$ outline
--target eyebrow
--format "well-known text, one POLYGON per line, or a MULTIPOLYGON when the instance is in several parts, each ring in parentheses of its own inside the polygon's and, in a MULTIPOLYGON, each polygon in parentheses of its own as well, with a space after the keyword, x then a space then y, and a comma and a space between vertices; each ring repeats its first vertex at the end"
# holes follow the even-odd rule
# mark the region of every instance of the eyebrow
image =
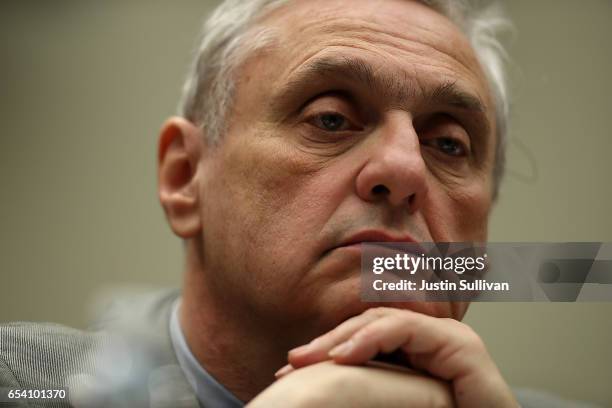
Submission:
MULTIPOLYGON (((323 78, 330 79, 337 79, 365 85, 369 90, 392 100, 401 106, 405 106, 419 95, 412 79, 405 73, 399 75, 374 69, 370 64, 357 57, 333 57, 322 57, 308 62, 300 67, 291 74, 287 82, 281 88, 281 92, 271 100, 291 100, 296 96, 313 87, 313 83, 323 78)), ((437 84, 431 89, 420 93, 428 105, 443 106, 459 110, 478 114, 483 117, 484 123, 488 130, 489 125, 484 104, 478 96, 458 86, 456 81, 446 81, 437 84)))

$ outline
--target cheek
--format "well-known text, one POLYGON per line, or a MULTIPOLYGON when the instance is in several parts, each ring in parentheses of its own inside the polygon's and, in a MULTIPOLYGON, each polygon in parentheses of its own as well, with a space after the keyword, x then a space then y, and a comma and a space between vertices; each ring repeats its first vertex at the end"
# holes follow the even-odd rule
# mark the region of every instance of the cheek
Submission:
POLYGON ((424 210, 433 241, 450 242, 472 241, 477 242, 485 242, 487 238, 488 219, 491 206, 490 190, 481 182, 463 186, 452 190, 437 189, 430 191, 429 198, 424 210))
POLYGON ((276 138, 271 137, 260 141, 223 146, 223 155, 215 158, 218 163, 209 167, 202 190, 202 197, 211 197, 203 206, 204 268, 215 271, 213 279, 218 293, 275 320, 287 321, 312 312, 313 298, 321 296, 318 284, 311 290, 306 290, 313 281, 322 252, 321 238, 327 224, 346 194, 346 185, 338 175, 341 169, 320 163, 306 155, 296 153, 276 138))
POLYGON ((287 240, 292 238, 292 230, 297 226, 307 227, 312 220, 313 209, 319 204, 315 199, 321 194, 316 185, 316 173, 305 166, 299 164, 290 152, 277 146, 272 142, 261 142, 235 152, 231 159, 234 163, 239 163, 237 170, 226 174, 226 182, 230 188, 230 196, 234 197, 242 211, 240 222, 245 222, 253 233, 258 235, 251 238, 267 240, 266 234, 272 234, 276 240, 287 240))
POLYGON ((224 146, 222 154, 218 159, 218 163, 211 172, 203 191, 204 196, 210 196, 213 210, 205 215, 204 226, 213 225, 226 255, 241 259, 231 268, 249 272, 263 279, 281 271, 286 276, 294 275, 299 277, 299 270, 308 268, 315 254, 313 245, 321 229, 334 209, 334 204, 328 198, 333 187, 325 178, 321 167, 307 161, 284 144, 280 138, 250 134, 224 146))
POLYGON ((450 196, 454 212, 454 219, 456 223, 455 233, 458 238, 465 241, 486 241, 487 237, 488 220, 491 204, 490 192, 481 185, 476 185, 472 188, 459 192, 450 196))

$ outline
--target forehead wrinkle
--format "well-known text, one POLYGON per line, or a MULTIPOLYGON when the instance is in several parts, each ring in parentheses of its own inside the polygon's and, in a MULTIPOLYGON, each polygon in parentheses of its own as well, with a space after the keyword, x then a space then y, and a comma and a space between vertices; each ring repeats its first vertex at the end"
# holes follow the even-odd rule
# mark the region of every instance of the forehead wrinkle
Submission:
MULTIPOLYGON (((489 110, 492 102, 489 88, 479 63, 468 40, 450 19, 432 28, 411 17, 398 19, 396 24, 384 24, 387 20, 376 19, 376 14, 349 16, 309 9, 285 9, 293 18, 286 20, 278 18, 267 19, 264 23, 278 26, 284 37, 281 47, 276 48, 281 66, 272 87, 272 100, 277 96, 286 96, 275 101, 296 101, 302 92, 314 96, 314 88, 321 89, 326 86, 321 80, 331 79, 336 82, 351 81, 350 85, 361 84, 366 90, 375 92, 393 103, 392 108, 405 108, 418 97, 443 100, 452 108, 481 112, 487 109, 483 116, 491 128, 493 123, 489 110), (372 66, 355 60, 340 64, 349 69, 333 71, 334 61, 316 61, 323 56, 342 58, 342 53, 353 59, 362 52, 364 62, 372 61, 372 66), (308 66, 313 60, 320 69, 308 66), (442 92, 450 82, 457 84, 442 92)), ((282 114, 280 108, 273 113, 282 114)))
POLYGON ((380 68, 376 69, 370 64, 359 58, 348 56, 328 56, 315 59, 307 64, 297 72, 296 84, 304 81, 308 82, 308 78, 326 77, 331 78, 341 78, 365 86, 368 91, 395 101, 401 105, 407 104, 415 95, 411 87, 405 86, 408 81, 402 82, 397 76, 388 74, 380 68))
MULTIPOLYGON (((368 27, 367 23, 357 25, 339 20, 346 20, 341 18, 333 24, 329 24, 306 26, 291 48, 298 50, 305 50, 299 44, 299 40, 305 32, 313 29, 316 33, 310 42, 315 49, 293 63, 279 78, 293 78, 295 73, 299 73, 310 60, 331 49, 345 47, 378 54, 382 59, 395 61, 399 66, 404 63, 402 56, 397 53, 402 51, 419 58, 406 58, 411 66, 391 75, 377 75, 379 84, 383 85, 375 89, 376 82, 370 80, 373 75, 366 75, 368 70, 357 67, 346 71, 350 73, 359 74, 360 78, 353 74, 351 79, 357 80, 383 95, 394 99, 400 104, 404 105, 416 96, 415 92, 421 88, 421 74, 419 67, 425 68, 424 73, 427 74, 428 68, 439 77, 448 78, 452 80, 461 79, 460 83, 473 83, 472 89, 489 107, 491 96, 478 61, 469 51, 452 53, 442 44, 438 45, 431 41, 425 43, 423 38, 414 39, 404 33, 401 39, 395 34, 368 27), (411 76, 406 69, 413 71, 411 76), (412 82, 411 87, 405 85, 412 82), (399 77, 401 71, 403 78, 399 77)), ((381 65, 368 71, 375 74, 384 69, 381 65)), ((425 32, 430 31, 419 27, 419 30, 425 32)), ((466 42, 466 48, 471 46, 466 42)))
POLYGON ((486 113, 485 107, 482 101, 476 96, 464 91, 459 87, 457 85, 456 81, 447 81, 434 89, 428 98, 435 101, 447 101, 448 105, 467 110, 469 110, 481 113, 486 113))
POLYGON ((457 80, 447 80, 433 84, 428 84, 417 74, 410 76, 404 69, 397 74, 385 71, 382 66, 375 68, 369 63, 356 56, 317 56, 307 61, 297 69, 281 89, 289 91, 293 89, 300 89, 307 84, 312 83, 321 78, 337 78, 364 86, 367 90, 392 101, 394 105, 405 108, 411 105, 417 97, 423 98, 426 102, 441 105, 445 105, 464 110, 485 114, 486 112, 485 106, 479 97, 457 85, 457 80))
POLYGON ((385 51, 392 55, 400 51, 417 56, 436 60, 439 65, 442 61, 448 70, 455 72, 459 71, 456 64, 460 65, 465 74, 476 77, 482 76, 478 60, 473 54, 471 45, 460 30, 450 23, 454 29, 453 35, 442 37, 437 26, 435 30, 424 26, 413 25, 408 26, 403 30, 392 30, 379 23, 362 20, 358 23, 349 18, 341 17, 329 17, 321 21, 317 21, 302 27, 297 38, 297 43, 307 33, 314 32, 314 38, 319 38, 323 41, 330 35, 336 36, 335 40, 338 44, 342 36, 347 45, 359 39, 375 47, 386 46, 394 52, 385 51))

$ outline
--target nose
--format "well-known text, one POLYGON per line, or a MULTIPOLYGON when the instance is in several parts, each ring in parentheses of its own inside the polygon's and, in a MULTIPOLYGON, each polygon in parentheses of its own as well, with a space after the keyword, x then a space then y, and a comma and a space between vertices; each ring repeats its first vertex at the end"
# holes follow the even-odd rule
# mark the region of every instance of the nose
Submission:
POLYGON ((368 160, 357 176, 356 183, 356 190, 361 199, 369 202, 388 201, 392 206, 397 207, 405 206, 410 213, 417 211, 427 193, 426 173, 427 169, 421 153, 419 139, 411 118, 406 112, 392 112, 385 120, 381 127, 376 130, 374 145, 371 145, 368 160))

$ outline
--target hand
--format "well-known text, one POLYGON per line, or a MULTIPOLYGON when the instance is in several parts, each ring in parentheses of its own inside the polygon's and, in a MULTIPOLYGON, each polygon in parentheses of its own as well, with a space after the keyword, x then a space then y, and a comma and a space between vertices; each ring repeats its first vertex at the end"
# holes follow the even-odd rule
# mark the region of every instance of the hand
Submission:
POLYGON ((281 376, 294 369, 299 369, 329 359, 339 364, 360 365, 372 360, 379 353, 400 352, 411 367, 421 370, 436 378, 450 382, 457 407, 509 407, 516 408, 518 404, 478 335, 468 326, 453 319, 437 318, 406 310, 390 308, 373 308, 344 322, 333 330, 315 339, 309 344, 290 351, 289 356, 290 367, 280 370, 281 376))
POLYGON ((326 361, 299 369, 275 382, 249 403, 248 408, 290 407, 294 408, 329 407, 372 408, 385 407, 440 408, 453 407, 453 397, 448 383, 426 376, 406 371, 405 372, 375 367, 341 365, 326 361))

